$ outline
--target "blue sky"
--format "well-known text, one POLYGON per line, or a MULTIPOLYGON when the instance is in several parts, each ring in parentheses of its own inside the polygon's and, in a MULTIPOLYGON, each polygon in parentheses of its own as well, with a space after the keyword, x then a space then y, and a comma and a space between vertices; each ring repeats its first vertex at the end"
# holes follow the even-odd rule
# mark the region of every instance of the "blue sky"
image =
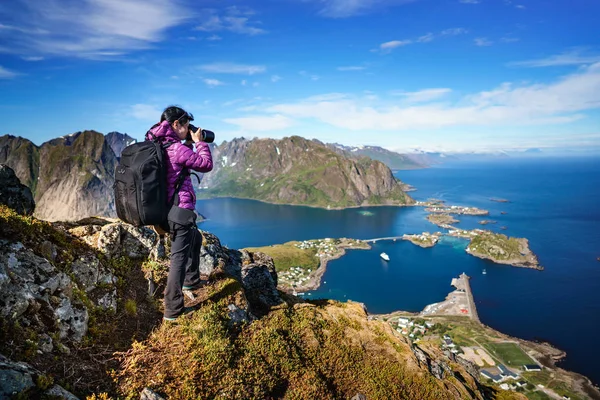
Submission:
POLYGON ((281 138, 292 134, 350 145, 375 145, 401 151, 416 149, 453 151, 566 147, 594 151, 600 149, 600 5, 597 0, 240 0, 5 0, 0 5, 0 133, 26 137, 38 145, 53 138, 89 128, 101 132, 120 131, 140 140, 168 104, 179 104, 196 115, 196 125, 216 131, 218 143, 240 136, 281 138))

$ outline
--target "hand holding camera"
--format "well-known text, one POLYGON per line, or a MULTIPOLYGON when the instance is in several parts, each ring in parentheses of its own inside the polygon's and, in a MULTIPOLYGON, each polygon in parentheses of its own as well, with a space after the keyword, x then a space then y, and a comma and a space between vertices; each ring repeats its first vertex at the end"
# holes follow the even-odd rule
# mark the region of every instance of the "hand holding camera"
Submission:
POLYGON ((190 141, 191 140, 195 142, 202 141, 207 142, 205 143, 210 143, 214 142, 215 136, 214 132, 207 130, 199 128, 190 123, 188 133, 186 140, 190 141))

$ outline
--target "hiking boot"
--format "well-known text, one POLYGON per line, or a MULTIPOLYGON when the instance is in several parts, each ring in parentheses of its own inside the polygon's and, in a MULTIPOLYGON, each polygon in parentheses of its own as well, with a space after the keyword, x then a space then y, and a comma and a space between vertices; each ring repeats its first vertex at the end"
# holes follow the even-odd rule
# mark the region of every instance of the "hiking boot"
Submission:
POLYGON ((187 291, 192 291, 198 289, 203 286, 203 282, 202 281, 198 281, 197 283, 190 285, 183 285, 182 290, 187 291))
POLYGON ((170 322, 174 322, 178 320, 181 317, 194 311, 194 308, 192 307, 184 307, 184 308, 181 314, 180 314, 175 317, 169 317, 163 316, 163 321, 170 322))

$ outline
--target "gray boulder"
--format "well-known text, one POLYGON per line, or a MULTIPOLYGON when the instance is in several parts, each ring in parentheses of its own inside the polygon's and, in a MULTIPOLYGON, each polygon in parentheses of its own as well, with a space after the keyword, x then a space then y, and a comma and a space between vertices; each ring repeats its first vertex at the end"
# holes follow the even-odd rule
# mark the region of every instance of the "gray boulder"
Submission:
POLYGON ((3 204, 14 210, 21 215, 32 215, 35 209, 35 203, 31 191, 27 186, 23 185, 17 177, 12 169, 6 165, 0 163, 0 204, 3 204))
POLYGON ((68 400, 78 400, 78 398, 60 386, 55 384, 49 388, 38 387, 37 383, 43 374, 26 363, 9 361, 5 356, 0 355, 0 399, 17 398, 46 398, 68 400))

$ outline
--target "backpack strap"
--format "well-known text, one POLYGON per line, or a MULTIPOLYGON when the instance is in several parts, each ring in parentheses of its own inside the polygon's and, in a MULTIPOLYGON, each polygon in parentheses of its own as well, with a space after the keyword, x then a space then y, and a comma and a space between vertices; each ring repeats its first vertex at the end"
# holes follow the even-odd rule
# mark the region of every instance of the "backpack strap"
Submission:
POLYGON ((172 206, 174 205, 177 206, 179 205, 179 197, 178 195, 181 188, 186 177, 190 175, 190 173, 188 169, 184 169, 180 174, 177 180, 172 198, 170 200, 169 205, 172 206))

